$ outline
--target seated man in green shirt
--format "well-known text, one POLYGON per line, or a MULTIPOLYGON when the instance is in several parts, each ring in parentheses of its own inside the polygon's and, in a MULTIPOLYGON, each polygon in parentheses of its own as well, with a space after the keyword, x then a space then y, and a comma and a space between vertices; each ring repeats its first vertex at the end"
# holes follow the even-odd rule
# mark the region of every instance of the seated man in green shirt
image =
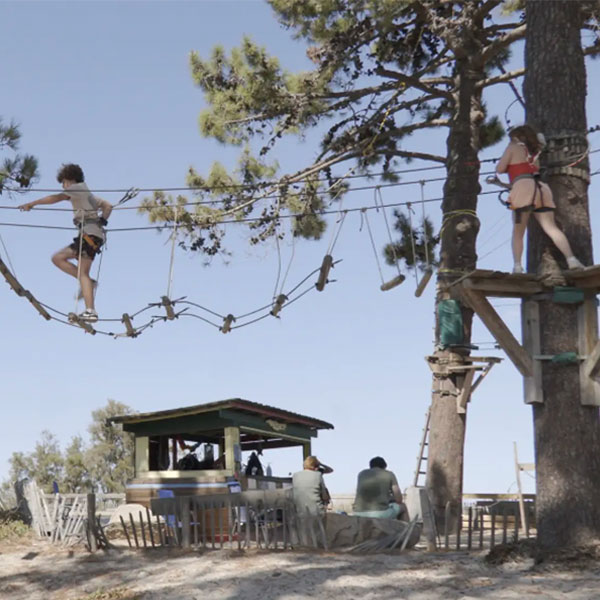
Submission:
POLYGON ((308 456, 303 463, 303 470, 293 474, 293 497, 297 512, 302 515, 308 513, 312 515, 321 515, 325 513, 327 505, 330 501, 330 496, 323 479, 323 474, 332 473, 333 469, 322 463, 314 456, 308 456))
POLYGON ((403 502, 402 495, 396 477, 393 472, 386 470, 387 462, 381 457, 374 457, 369 464, 370 468, 362 471, 358 474, 357 488, 353 515, 371 518, 386 518, 390 519, 399 518, 403 520, 408 520, 406 507, 403 502))

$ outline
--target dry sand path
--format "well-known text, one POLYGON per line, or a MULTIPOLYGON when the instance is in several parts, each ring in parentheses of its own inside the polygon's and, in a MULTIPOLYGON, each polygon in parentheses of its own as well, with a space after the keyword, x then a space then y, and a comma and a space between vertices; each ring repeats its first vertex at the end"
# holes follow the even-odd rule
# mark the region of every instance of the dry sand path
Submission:
POLYGON ((600 569, 593 564, 586 568, 547 566, 533 567, 533 560, 523 560, 498 566, 487 565, 482 554, 450 553, 429 554, 419 550, 402 553, 361 556, 335 553, 239 551, 178 552, 165 550, 133 551, 122 547, 107 554, 102 552, 92 555, 80 547, 72 551, 55 548, 44 542, 33 542, 28 545, 0 546, 0 599, 5 600, 161 600, 304 600, 310 598, 329 600, 472 600, 479 599, 502 600, 545 599, 592 600, 600 599, 600 569))

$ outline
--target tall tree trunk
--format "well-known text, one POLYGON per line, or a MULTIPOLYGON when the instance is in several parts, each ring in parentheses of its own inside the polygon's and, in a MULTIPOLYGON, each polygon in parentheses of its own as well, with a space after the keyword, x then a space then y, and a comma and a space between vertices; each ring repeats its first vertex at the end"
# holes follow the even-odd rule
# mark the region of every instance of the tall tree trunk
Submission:
MULTIPOLYGON (((443 286, 475 268, 477 259, 475 245, 480 223, 474 215, 480 190, 478 154, 479 146, 479 129, 484 117, 481 104, 481 91, 476 88, 476 83, 484 78, 484 73, 479 44, 474 34, 463 38, 455 69, 455 90, 453 115, 447 140, 447 179, 444 187, 443 218, 437 302, 448 295, 443 286)), ((444 526, 446 503, 451 502, 451 521, 448 525, 453 527, 461 510, 466 416, 457 412, 456 386, 461 383, 457 375, 450 376, 450 390, 435 392, 439 385, 439 377, 434 374, 426 485, 439 528, 444 526)), ((439 323, 436 329, 436 349, 433 354, 439 359, 459 365, 469 349, 453 350, 439 349, 439 323)), ((469 308, 462 307, 465 347, 470 343, 473 312, 469 308)))
MULTIPOLYGON (((600 432, 598 408, 581 405, 578 365, 558 366, 544 361, 542 375, 544 403, 533 407, 537 491, 536 510, 538 541, 542 549, 551 549, 583 542, 599 535, 600 528, 600 432)), ((585 99, 586 93, 586 73, 580 38, 582 20, 581 3, 561 0, 543 2, 528 0, 526 6, 527 23, 525 95, 528 121, 545 134, 547 141, 568 159, 561 164, 569 164, 574 147, 585 147, 586 133, 585 99)), ((555 152, 548 156, 542 155, 542 166, 548 167, 547 180, 553 191, 557 205, 556 218, 569 240, 577 257, 586 265, 593 264, 587 193, 589 167, 586 159, 577 164, 576 176, 557 169, 555 152)), ((546 300, 540 302, 541 354, 549 355, 578 350, 578 331, 577 306, 558 304, 546 300)), ((527 266, 529 271, 555 274, 566 265, 564 259, 537 224, 530 225, 527 266)))

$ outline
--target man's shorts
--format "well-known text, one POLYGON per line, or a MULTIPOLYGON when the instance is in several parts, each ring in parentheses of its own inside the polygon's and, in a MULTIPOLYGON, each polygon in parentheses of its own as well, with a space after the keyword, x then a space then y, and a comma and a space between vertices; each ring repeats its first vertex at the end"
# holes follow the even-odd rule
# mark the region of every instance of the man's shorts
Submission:
POLYGON ((101 248, 104 242, 101 238, 85 233, 83 235, 75 237, 69 247, 79 256, 81 250, 81 256, 92 259, 93 260, 96 255, 101 252, 101 248), (80 246, 80 241, 81 243, 81 249, 80 246))

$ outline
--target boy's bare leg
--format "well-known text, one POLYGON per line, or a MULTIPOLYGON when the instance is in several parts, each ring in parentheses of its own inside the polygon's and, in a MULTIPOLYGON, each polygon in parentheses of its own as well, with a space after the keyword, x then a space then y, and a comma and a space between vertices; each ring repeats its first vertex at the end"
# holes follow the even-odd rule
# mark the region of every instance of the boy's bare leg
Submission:
POLYGON ((84 256, 81 257, 81 264, 79 270, 77 265, 69 261, 74 260, 78 260, 78 255, 72 248, 67 247, 55 253, 52 257, 52 261, 59 269, 77 279, 79 274, 80 284, 86 308, 89 309, 94 309, 93 285, 89 274, 93 260, 84 256))
POLYGON ((75 260, 78 258, 74 250, 70 247, 66 247, 54 254, 51 259, 54 265, 58 267, 59 269, 77 279, 78 274, 77 266, 68 261, 75 260))

